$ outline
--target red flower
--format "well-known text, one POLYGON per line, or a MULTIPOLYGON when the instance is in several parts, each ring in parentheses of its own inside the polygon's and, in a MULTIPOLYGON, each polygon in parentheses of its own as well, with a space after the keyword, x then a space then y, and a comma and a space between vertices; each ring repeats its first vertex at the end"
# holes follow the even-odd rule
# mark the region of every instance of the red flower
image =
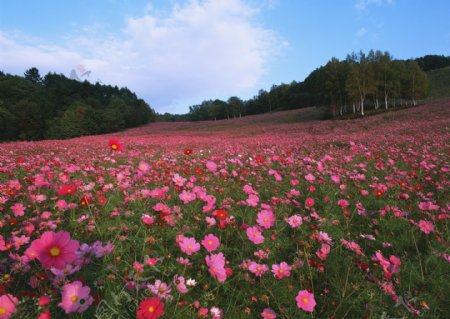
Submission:
POLYGON ((57 195, 70 195, 75 193, 76 191, 76 186, 73 184, 69 184, 71 185, 62 185, 59 190, 58 189, 57 195))
POLYGON ((150 297, 152 298, 147 298, 142 301, 137 312, 137 319, 156 319, 163 315, 164 313, 164 303, 161 302, 159 298, 155 297, 150 297))
POLYGON ((192 154, 193 150, 191 148, 187 148, 184 150, 184 154, 187 155, 188 155, 192 154))
POLYGON ((216 210, 211 214, 215 217, 220 220, 224 220, 226 219, 228 215, 226 211, 221 209, 217 210, 216 210))
POLYGON ((87 195, 83 195, 85 196, 81 197, 80 201, 80 205, 83 206, 88 206, 90 204, 91 198, 91 197, 87 195))
POLYGON ((109 144, 108 144, 112 151, 119 151, 123 150, 122 144, 120 143, 118 139, 117 139, 114 138, 109 140, 109 144))

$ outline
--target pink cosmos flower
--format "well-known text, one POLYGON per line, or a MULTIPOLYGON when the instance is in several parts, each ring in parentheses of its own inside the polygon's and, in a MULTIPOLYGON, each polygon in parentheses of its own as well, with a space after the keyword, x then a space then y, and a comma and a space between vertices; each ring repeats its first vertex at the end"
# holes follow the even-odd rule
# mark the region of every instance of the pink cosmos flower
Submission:
POLYGON ((180 187, 184 186, 185 182, 186 184, 187 179, 185 178, 184 178, 178 174, 174 174, 173 179, 172 177, 172 182, 173 180, 174 184, 180 187))
POLYGON ((299 215, 293 215, 289 217, 287 221, 289 225, 293 228, 297 228, 301 226, 303 221, 302 222, 302 217, 299 215))
POLYGON ((273 310, 269 308, 265 308, 261 314, 262 318, 265 319, 275 319, 277 318, 276 314, 273 310))
POLYGON ((255 207, 257 206, 259 201, 259 197, 257 195, 251 194, 250 194, 247 199, 246 201, 247 205, 251 207, 255 207))
POLYGON ((222 319, 224 315, 223 311, 220 308, 216 307, 211 307, 210 311, 211 317, 213 319, 222 319))
POLYGON ((429 234, 434 230, 434 225, 429 221, 420 220, 418 224, 419 227, 421 231, 428 235, 429 234))
POLYGON ((208 252, 210 253, 215 250, 217 249, 220 244, 219 240, 216 236, 212 234, 209 234, 205 236, 201 243, 208 252))
POLYGON ((206 167, 209 171, 214 172, 217 170, 217 164, 213 163, 215 162, 209 161, 206 163, 206 167))
POLYGON ((246 233, 248 238, 255 244, 260 244, 264 242, 264 238, 257 226, 255 226, 247 228, 246 233))
POLYGON ((142 161, 138 164, 138 168, 141 172, 145 173, 149 171, 151 167, 148 163, 142 161))
POLYGON ((183 202, 185 204, 186 204, 195 200, 196 199, 196 195, 194 193, 184 190, 183 190, 179 197, 183 202))
POLYGON ((305 206, 309 208, 310 207, 314 206, 315 202, 314 203, 314 199, 309 197, 310 198, 307 198, 305 202, 305 206))
POLYGON ((175 275, 173 281, 174 285, 175 283, 176 288, 179 293, 184 294, 188 292, 188 290, 186 284, 185 278, 183 276, 175 275))
POLYGON ((70 233, 63 231, 56 233, 49 231, 43 233, 39 239, 34 240, 26 251, 26 255, 33 259, 36 258, 42 263, 43 267, 47 268, 54 267, 60 269, 64 268, 67 263, 74 262, 77 258, 76 252, 80 246, 78 241, 70 239, 70 233))
POLYGON ((87 286, 83 286, 80 281, 74 281, 73 283, 67 284, 63 286, 62 291, 62 301, 57 305, 65 310, 66 314, 77 312, 81 313, 87 310, 92 303, 93 303, 93 299, 90 295, 90 288, 87 286))
POLYGON ((171 292, 171 288, 166 283, 161 281, 162 280, 156 280, 154 284, 155 285, 152 285, 148 284, 147 287, 150 291, 152 293, 156 296, 162 299, 165 299, 169 297, 171 292))
POLYGON ((249 271, 253 273, 256 276, 260 277, 266 272, 269 270, 267 265, 265 264, 259 264, 253 261, 251 261, 248 267, 249 271))
POLYGON ((15 203, 12 207, 11 205, 11 209, 13 212, 14 216, 19 217, 17 216, 22 216, 24 215, 25 207, 23 204, 19 203, 15 203))
POLYGON ((343 208, 345 208, 349 206, 349 202, 347 200, 341 199, 337 201, 338 206, 339 206, 343 208))
POLYGON ((224 283, 227 277, 227 276, 225 268, 225 258, 222 253, 217 253, 219 254, 212 254, 209 256, 205 256, 205 261, 209 269, 210 274, 214 277, 220 282, 224 283))
POLYGON ((275 217, 272 211, 266 210, 262 210, 262 211, 258 213, 256 222, 257 220, 258 225, 264 228, 269 229, 274 225, 275 221, 275 217))
POLYGON ((306 290, 303 290, 299 291, 297 296, 296 299, 297 303, 297 307, 305 311, 309 312, 313 312, 316 305, 316 302, 312 293, 310 293, 306 290))
POLYGON ((7 295, 1 295, 0 298, 0 318, 3 319, 9 319, 16 311, 16 304, 18 304, 18 299, 10 294, 5 294, 7 295))
POLYGON ((309 174, 306 175, 305 178, 308 182, 312 182, 316 179, 315 176, 309 173, 309 174))
POLYGON ((320 250, 316 252, 316 254, 321 260, 325 260, 330 252, 330 245, 326 244, 322 244, 320 250))
POLYGON ((280 279, 291 276, 290 275, 291 268, 286 262, 282 262, 278 265, 276 264, 272 265, 272 273, 273 273, 275 278, 280 279))
POLYGON ((147 214, 143 214, 141 218, 141 221, 146 225, 150 225, 154 223, 154 217, 150 216, 147 214))
POLYGON ((199 250, 200 250, 200 244, 196 242, 195 238, 191 237, 192 238, 185 237, 184 236, 179 245, 182 251, 188 255, 191 255, 195 253, 199 250))

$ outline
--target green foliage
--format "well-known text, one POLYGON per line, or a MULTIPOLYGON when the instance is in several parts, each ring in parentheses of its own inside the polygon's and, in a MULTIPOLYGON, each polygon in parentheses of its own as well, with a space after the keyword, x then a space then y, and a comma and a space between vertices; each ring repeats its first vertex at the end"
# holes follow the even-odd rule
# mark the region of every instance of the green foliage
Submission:
POLYGON ((71 80, 60 74, 49 73, 42 78, 38 69, 33 67, 25 72, 24 77, 0 73, 0 122, 2 129, 0 140, 36 140, 45 138, 62 139, 86 135, 114 132, 127 128, 139 126, 155 120, 155 112, 141 99, 128 89, 89 83, 71 80))
POLYGON ((428 99, 435 99, 450 98, 450 66, 445 68, 428 71, 427 73, 429 81, 429 94, 428 99))

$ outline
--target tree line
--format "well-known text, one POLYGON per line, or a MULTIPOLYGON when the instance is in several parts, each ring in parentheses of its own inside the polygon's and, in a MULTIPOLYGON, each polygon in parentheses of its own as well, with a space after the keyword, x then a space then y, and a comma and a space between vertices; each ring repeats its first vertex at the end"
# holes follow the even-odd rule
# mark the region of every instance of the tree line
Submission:
POLYGON ((349 54, 344 60, 333 58, 324 65, 311 72, 303 82, 294 81, 289 84, 273 85, 268 91, 260 90, 257 95, 246 101, 234 96, 225 101, 217 99, 204 101, 199 104, 190 106, 188 114, 176 115, 167 113, 163 114, 157 114, 157 121, 193 121, 226 119, 281 110, 286 110, 314 106, 323 106, 327 108, 329 116, 337 116, 352 113, 358 113, 364 115, 364 111, 398 106, 415 105, 419 99, 424 98, 428 92, 428 79, 425 71, 450 66, 450 57, 430 55, 415 59, 403 60, 394 59, 390 53, 372 50, 367 53, 362 52, 349 54))
POLYGON ((0 71, 0 140, 29 140, 52 139, 63 139, 81 136, 113 132, 145 124, 155 120, 156 113, 145 101, 139 98, 127 88, 120 88, 97 83, 93 84, 70 79, 61 74, 49 73, 41 78, 38 68, 29 68, 22 76, 6 74, 0 71))

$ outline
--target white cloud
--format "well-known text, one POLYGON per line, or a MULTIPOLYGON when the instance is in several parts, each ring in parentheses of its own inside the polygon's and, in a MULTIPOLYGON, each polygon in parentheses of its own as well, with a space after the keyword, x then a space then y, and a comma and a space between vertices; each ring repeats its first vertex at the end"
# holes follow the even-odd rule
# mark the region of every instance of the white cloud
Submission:
POLYGON ((7 72, 22 73, 31 66, 37 66, 42 72, 55 71, 68 75, 73 67, 80 63, 92 71, 92 80, 99 78, 105 83, 128 87, 144 98, 159 111, 187 112, 188 103, 200 103, 202 99, 213 98, 225 98, 250 90, 256 90, 268 62, 282 45, 274 32, 259 26, 256 20, 258 8, 248 5, 242 0, 214 0, 198 1, 192 0, 183 5, 174 5, 171 11, 164 14, 154 11, 151 6, 147 6, 140 17, 129 17, 120 33, 100 36, 95 33, 69 36, 66 43, 58 45, 50 45, 40 41, 14 37, 0 32, 0 58, 3 70, 7 72))
POLYGON ((385 5, 389 5, 393 4, 394 0, 357 0, 355 4, 355 8, 360 12, 368 12, 370 6, 374 5, 378 6, 385 5))

